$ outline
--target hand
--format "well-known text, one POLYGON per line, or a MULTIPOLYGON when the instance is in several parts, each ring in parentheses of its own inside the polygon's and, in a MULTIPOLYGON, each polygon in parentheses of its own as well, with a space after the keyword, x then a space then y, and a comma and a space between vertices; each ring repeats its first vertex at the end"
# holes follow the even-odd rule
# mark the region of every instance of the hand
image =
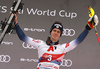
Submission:
POLYGON ((91 17, 90 17, 88 21, 88 25, 90 28, 94 28, 93 27, 98 25, 99 21, 98 17, 99 16, 95 15, 91 17))
POLYGON ((16 23, 14 24, 18 23, 17 19, 17 15, 16 14, 14 15, 15 17, 13 22, 16 23))
POLYGON ((90 17, 88 21, 88 25, 87 23, 86 28, 88 30, 92 30, 90 29, 94 28, 94 26, 97 26, 99 22, 98 16, 97 15, 93 15, 95 16, 90 17))
POLYGON ((95 26, 97 26, 99 22, 98 16, 96 15, 95 14, 94 19, 95 26))

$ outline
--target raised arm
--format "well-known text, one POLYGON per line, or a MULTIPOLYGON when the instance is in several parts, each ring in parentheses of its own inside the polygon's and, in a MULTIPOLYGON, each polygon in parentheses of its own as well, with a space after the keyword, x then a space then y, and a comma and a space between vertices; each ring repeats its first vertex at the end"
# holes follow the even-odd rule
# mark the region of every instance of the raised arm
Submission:
POLYGON ((15 21, 14 19, 15 24, 16 32, 20 40, 23 40, 21 41, 25 42, 30 45, 34 46, 35 48, 39 48, 38 47, 41 41, 40 40, 36 40, 24 34, 24 33, 17 22, 17 16, 15 14, 15 21))
POLYGON ((94 23, 96 27, 97 24, 98 26, 98 18, 96 14, 93 18, 92 16, 88 21, 88 24, 86 26, 84 31, 79 35, 77 39, 73 40, 68 44, 67 43, 67 48, 65 44, 66 49, 65 47, 65 52, 68 52, 72 50, 77 46, 84 40, 91 29, 92 28, 93 28, 94 23))

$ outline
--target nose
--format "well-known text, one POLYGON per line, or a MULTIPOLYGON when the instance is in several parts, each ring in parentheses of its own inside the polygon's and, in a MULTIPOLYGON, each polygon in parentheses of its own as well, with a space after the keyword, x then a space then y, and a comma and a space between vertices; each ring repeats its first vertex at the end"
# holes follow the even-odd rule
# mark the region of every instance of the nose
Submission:
POLYGON ((57 31, 55 31, 56 36, 58 34, 60 33, 57 31))

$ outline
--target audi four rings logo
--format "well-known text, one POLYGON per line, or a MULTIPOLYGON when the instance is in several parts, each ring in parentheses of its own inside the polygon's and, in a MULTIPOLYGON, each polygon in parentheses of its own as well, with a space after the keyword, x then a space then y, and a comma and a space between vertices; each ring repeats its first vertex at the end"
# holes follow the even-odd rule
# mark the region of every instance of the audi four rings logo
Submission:
POLYGON ((61 65, 61 66, 65 67, 63 66, 71 67, 72 65, 72 61, 69 59, 63 59, 61 65))
POLYGON ((63 29, 63 32, 62 36, 74 36, 75 34, 75 30, 73 29, 63 29))
POLYGON ((11 58, 9 55, 0 55, 0 62, 5 62, 6 63, 10 62, 11 58))
POLYGON ((23 48, 28 49, 37 49, 32 46, 24 42, 22 44, 23 48))

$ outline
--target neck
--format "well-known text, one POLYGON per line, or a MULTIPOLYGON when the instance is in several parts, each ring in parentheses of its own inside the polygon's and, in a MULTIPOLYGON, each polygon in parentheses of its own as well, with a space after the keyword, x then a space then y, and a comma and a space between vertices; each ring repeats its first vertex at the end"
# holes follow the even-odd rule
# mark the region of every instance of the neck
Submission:
POLYGON ((55 45, 59 44, 59 40, 57 41, 52 40, 50 37, 48 37, 46 42, 48 46, 49 45, 55 45))

